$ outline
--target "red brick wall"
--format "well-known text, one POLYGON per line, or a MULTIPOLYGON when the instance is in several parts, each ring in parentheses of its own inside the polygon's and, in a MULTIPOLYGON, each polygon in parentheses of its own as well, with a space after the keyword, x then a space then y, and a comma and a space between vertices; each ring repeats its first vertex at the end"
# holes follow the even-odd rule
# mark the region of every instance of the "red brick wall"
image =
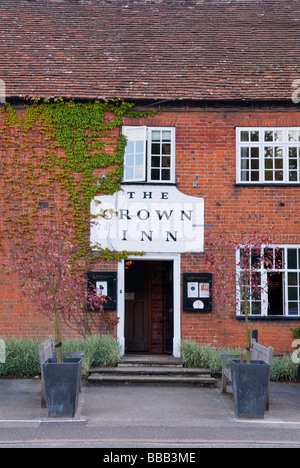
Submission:
MULTIPOLYGON (((269 107, 252 108, 224 108, 215 109, 211 108, 205 109, 201 108, 168 110, 159 116, 141 123, 153 126, 176 126, 176 179, 179 190, 189 195, 203 197, 205 202, 205 225, 213 225, 205 230, 218 233, 237 234, 243 232, 266 232, 270 226, 275 226, 273 235, 275 244, 296 243, 300 244, 300 187, 269 186, 236 186, 236 127, 241 126, 275 127, 300 125, 300 109, 293 107, 284 107, 273 109, 269 107), (198 187, 193 189, 193 183, 198 173, 198 187)), ((231 347, 245 345, 245 331, 244 322, 236 318, 235 310, 214 305, 212 313, 192 313, 182 312, 182 339, 190 339, 202 344, 231 347)), ((274 347, 277 354, 291 352, 292 337, 289 328, 300 325, 299 320, 251 320, 250 328, 258 330, 259 341, 263 344, 274 347)), ((203 254, 182 254, 182 272, 199 272, 207 269, 203 264, 203 254)))
MULTIPOLYGON (((127 119, 125 125, 176 126, 176 179, 179 190, 189 195, 203 197, 205 202, 205 224, 213 226, 205 229, 217 233, 226 232, 229 237, 234 233, 259 231, 264 232, 274 224, 274 241, 278 244, 291 243, 300 244, 300 187, 269 186, 239 186, 235 184, 236 170, 235 126, 300 126, 300 110, 295 107, 270 108, 272 106, 251 108, 246 107, 202 108, 168 108, 161 114, 153 118, 135 120, 127 119), (198 186, 193 189, 193 183, 198 173, 198 186)), ((191 339, 199 343, 230 347, 237 346, 244 346, 244 323, 236 318, 235 311, 229 308, 225 310, 214 304, 212 313, 190 313, 182 312, 182 339, 191 339)), ((23 305, 15 292, 2 283, 0 287, 0 335, 45 336, 48 332, 44 320, 34 314, 34 309, 23 305)), ((251 328, 259 330, 259 340, 262 344, 274 346, 276 353, 292 352, 290 327, 300 325, 298 320, 255 320, 250 323, 251 328)), ((203 254, 182 254, 182 272, 203 271, 203 254)), ((102 270, 117 269, 117 264, 98 265, 102 270)))

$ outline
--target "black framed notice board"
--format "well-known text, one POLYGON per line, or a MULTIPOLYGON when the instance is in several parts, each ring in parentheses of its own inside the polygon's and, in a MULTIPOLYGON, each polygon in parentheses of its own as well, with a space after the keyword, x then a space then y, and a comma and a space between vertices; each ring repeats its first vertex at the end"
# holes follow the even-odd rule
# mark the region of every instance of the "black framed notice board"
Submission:
POLYGON ((117 272, 98 272, 94 271, 88 273, 88 282, 92 284, 97 290, 101 291, 104 296, 107 296, 107 298, 103 305, 105 310, 117 310, 117 272))
POLYGON ((212 312, 212 273, 183 273, 183 311, 202 312, 212 312))

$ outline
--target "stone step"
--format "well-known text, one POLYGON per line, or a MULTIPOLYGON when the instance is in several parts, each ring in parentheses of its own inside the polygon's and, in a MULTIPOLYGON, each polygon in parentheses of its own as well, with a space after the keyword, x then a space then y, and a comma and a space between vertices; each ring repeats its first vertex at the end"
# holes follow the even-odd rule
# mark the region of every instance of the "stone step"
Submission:
POLYGON ((172 356, 168 356, 146 355, 143 356, 139 355, 124 355, 119 362, 118 367, 129 366, 156 366, 172 367, 176 366, 183 367, 183 358, 176 358, 172 356))
POLYGON ((113 368, 105 367, 99 367, 91 368, 88 380, 91 384, 103 385, 107 384, 114 385, 171 385, 216 386, 217 380, 211 377, 211 372, 209 369, 193 368, 184 368, 182 361, 178 359, 174 362, 175 358, 166 360, 163 365, 164 360, 156 358, 151 360, 148 355, 147 359, 143 358, 131 359, 131 362, 122 360, 118 366, 113 368))
POLYGON ((122 367, 118 366, 119 367, 95 367, 90 369, 90 375, 100 374, 103 375, 115 375, 124 376, 128 375, 143 376, 147 375, 152 376, 156 375, 161 376, 165 375, 168 376, 210 376, 212 372, 208 369, 196 368, 171 367, 155 366, 126 366, 122 367))
POLYGON ((150 385, 197 386, 216 386, 217 380, 207 375, 206 377, 193 375, 187 376, 154 375, 143 375, 137 374, 125 375, 121 374, 117 375, 101 374, 93 374, 88 377, 88 381, 92 384, 97 385, 150 385))

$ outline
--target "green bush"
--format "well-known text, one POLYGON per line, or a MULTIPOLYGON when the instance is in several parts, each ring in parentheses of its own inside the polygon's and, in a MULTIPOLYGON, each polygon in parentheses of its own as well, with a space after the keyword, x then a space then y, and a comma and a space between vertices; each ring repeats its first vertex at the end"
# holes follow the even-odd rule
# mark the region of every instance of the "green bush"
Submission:
MULTIPOLYGON (((212 369, 211 370, 213 374, 221 374, 222 368, 222 361, 219 356, 221 353, 234 354, 240 355, 241 351, 240 349, 228 349, 205 346, 201 346, 196 343, 188 341, 182 341, 181 346, 181 351, 185 367, 199 367, 212 369)), ((272 362, 271 371, 271 380, 274 381, 297 382, 297 370, 298 364, 293 363, 290 354, 282 357, 274 357, 272 362)))
MULTIPOLYGON (((4 339, 6 350, 6 358, 5 363, 0 363, 0 376, 12 376, 18 378, 30 378, 40 376, 40 366, 38 346, 44 340, 15 338, 9 339, 4 339)), ((117 365, 119 358, 121 349, 118 340, 109 335, 94 335, 83 339, 73 340, 68 339, 63 342, 63 352, 78 351, 82 351, 86 354, 83 359, 83 374, 87 375, 90 367, 95 366, 108 366, 113 367, 117 365)))

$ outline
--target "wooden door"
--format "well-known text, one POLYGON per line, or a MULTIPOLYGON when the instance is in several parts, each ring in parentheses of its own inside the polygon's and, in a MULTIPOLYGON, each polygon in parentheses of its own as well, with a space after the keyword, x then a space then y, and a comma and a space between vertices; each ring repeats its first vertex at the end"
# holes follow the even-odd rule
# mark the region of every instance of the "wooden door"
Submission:
POLYGON ((149 309, 148 305, 149 300, 148 285, 148 262, 144 261, 128 261, 125 265, 125 351, 134 352, 149 352, 149 309))
POLYGON ((163 275, 162 279, 163 285, 162 308, 163 318, 163 352, 166 354, 173 354, 173 338, 174 334, 173 315, 173 262, 163 262, 163 275))

